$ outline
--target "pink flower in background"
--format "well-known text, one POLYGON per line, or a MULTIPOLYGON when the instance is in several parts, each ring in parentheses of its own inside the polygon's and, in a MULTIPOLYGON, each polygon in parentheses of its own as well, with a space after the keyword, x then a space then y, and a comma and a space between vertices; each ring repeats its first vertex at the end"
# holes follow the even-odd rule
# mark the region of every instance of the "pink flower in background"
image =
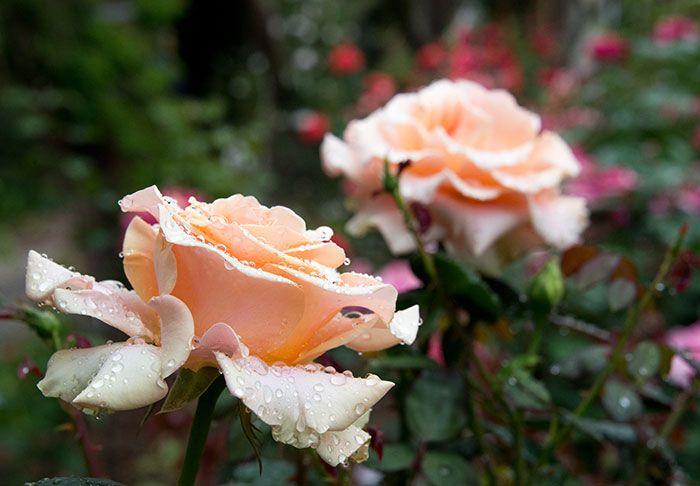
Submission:
POLYGON ((689 213, 696 214, 700 214, 700 187, 691 185, 684 185, 677 189, 675 196, 676 204, 678 208, 689 213))
POLYGON ((626 39, 619 34, 614 32, 606 32, 598 35, 591 39, 588 48, 589 53, 593 59, 603 62, 610 62, 619 61, 627 57, 628 51, 628 44, 626 39))
POLYGON ((325 134, 330 130, 331 124, 330 119, 325 113, 317 111, 306 111, 299 118, 296 125, 296 129, 298 137, 303 143, 311 145, 316 144, 321 141, 325 134))
POLYGON ((378 108, 392 97, 396 92, 396 84, 393 78, 385 73, 376 71, 368 74, 363 80, 364 90, 359 99, 357 105, 358 111, 364 115, 378 108))
POLYGON ((336 46, 330 53, 328 59, 329 68, 333 74, 342 75, 353 74, 363 69, 365 65, 365 57, 363 53, 358 47, 353 44, 347 43, 343 43, 336 46))
POLYGON ((566 193, 584 198, 590 206, 595 206, 606 200, 626 194, 636 188, 638 177, 634 171, 626 167, 618 166, 601 167, 587 154, 577 147, 574 152, 581 165, 582 169, 579 177, 569 182, 566 187, 566 193))
MULTIPOLYGON (((680 326, 670 329, 667 333, 664 340, 670 346, 682 349, 689 351, 692 357, 696 360, 700 360, 700 321, 688 326, 680 326)), ((690 385, 691 379, 695 376, 695 372, 691 366, 682 358, 678 356, 674 356, 671 363, 671 367, 669 375, 669 380, 673 383, 679 386, 686 387, 690 385)))
POLYGON ((562 249, 576 242, 587 223, 587 212, 583 198, 562 196, 558 187, 564 179, 578 174, 580 166, 567 144, 555 133, 541 130, 540 117, 519 106, 512 95, 502 90, 488 90, 474 82, 440 80, 415 93, 398 94, 389 103, 366 118, 349 122, 342 140, 328 133, 321 147, 324 168, 329 175, 343 175, 354 184, 353 200, 358 210, 348 225, 350 233, 359 234, 371 227, 379 228, 394 255, 414 250, 414 241, 391 197, 381 190, 385 159, 395 172, 403 161, 411 161, 400 177, 400 191, 409 205, 417 204, 429 213, 429 225, 423 234, 426 243, 442 241, 449 250, 492 270, 515 254, 545 243, 562 249))
POLYGON ((391 285, 396 288, 399 293, 401 293, 420 288, 422 287, 422 282, 412 271, 409 262, 405 260, 394 260, 385 266, 380 270, 379 275, 384 283, 391 285))
POLYGON ((419 68, 428 71, 434 71, 441 67, 447 56, 447 52, 444 46, 440 43, 436 41, 425 45, 419 49, 416 55, 416 62, 419 68))
POLYGON ((555 56, 559 51, 559 42, 550 30, 540 28, 535 31, 531 41, 533 50, 542 58, 545 59, 555 56))
POLYGON ((692 41, 698 39, 699 31, 698 23, 688 17, 681 15, 672 15, 659 20, 655 25, 653 33, 653 38, 656 44, 665 45, 680 41, 692 41))

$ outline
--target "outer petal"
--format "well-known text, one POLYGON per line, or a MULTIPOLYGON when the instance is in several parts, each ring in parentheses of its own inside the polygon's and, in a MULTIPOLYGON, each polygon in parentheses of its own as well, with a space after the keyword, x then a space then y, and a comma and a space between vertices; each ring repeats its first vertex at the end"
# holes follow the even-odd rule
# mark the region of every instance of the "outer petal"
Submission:
POLYGON ((147 302, 151 297, 158 295, 158 284, 154 268, 154 252, 157 230, 136 215, 131 221, 126 231, 123 246, 123 263, 125 273, 133 288, 143 301, 147 302))
POLYGON ((371 374, 365 379, 356 378, 340 373, 325 373, 320 365, 311 365, 291 367, 283 366, 268 366, 256 357, 233 360, 218 352, 217 359, 224 373, 227 385, 233 394, 238 397, 265 422, 271 426, 274 439, 300 448, 318 446, 321 434, 331 431, 345 430, 364 414, 392 387, 394 383, 383 381, 371 374))
POLYGON ((401 311, 397 311, 389 324, 381 323, 359 335, 360 336, 344 345, 356 351, 365 352, 382 350, 400 343, 407 344, 412 344, 417 336, 418 329, 421 324, 418 304, 401 311))
POLYGON ((194 350, 192 350, 186 363, 185 367, 196 371, 205 366, 219 367, 214 353, 217 351, 234 358, 240 358, 249 356, 249 350, 240 340, 238 336, 228 324, 220 322, 209 328, 199 340, 194 350))
POLYGON ((526 209, 511 205, 504 202, 474 203, 459 201, 447 196, 441 196, 432 207, 437 217, 446 228, 450 228, 449 239, 466 242, 472 253, 476 256, 480 255, 499 238, 527 219, 526 209))
POLYGON ((550 244, 558 248, 566 248, 576 243, 588 223, 588 212, 583 198, 564 196, 560 196, 555 193, 545 192, 529 198, 529 207, 533 225, 539 234, 550 244))
POLYGON ((152 340, 157 340, 160 332, 156 315, 140 298, 135 292, 124 289, 123 286, 108 281, 92 283, 92 288, 77 290, 56 289, 54 293, 54 301, 57 309, 65 313, 88 315, 96 318, 123 332, 129 336, 139 336, 146 337, 152 340))
POLYGON ((86 408, 114 410, 128 410, 142 407, 158 401, 167 394, 167 385, 161 378, 161 357, 160 348, 146 344, 127 344, 110 355, 87 386, 72 402, 78 406, 86 408))
POLYGON ((319 444, 316 450, 318 454, 325 462, 334 467, 344 462, 352 457, 357 462, 362 462, 368 458, 368 444, 370 439, 370 435, 359 427, 355 425, 353 425, 342 431, 330 431, 320 436, 319 444))
POLYGON ((161 369, 161 377, 166 378, 185 363, 189 356, 192 346, 192 340, 194 336, 194 324, 192 316, 186 305, 178 299, 170 295, 159 296, 149 300, 149 305, 158 312, 161 322, 161 345, 160 349, 161 369))
POLYGON ((29 299, 38 303, 42 303, 50 300, 55 288, 72 278, 81 276, 78 272, 71 271, 45 257, 40 255, 35 250, 30 250, 28 254, 26 277, 26 294, 29 299))
POLYGON ((126 344, 122 343, 115 343, 89 348, 60 350, 53 354, 48 362, 46 376, 36 385, 46 397, 56 397, 70 403, 83 391, 108 359, 114 354, 120 351, 126 344))

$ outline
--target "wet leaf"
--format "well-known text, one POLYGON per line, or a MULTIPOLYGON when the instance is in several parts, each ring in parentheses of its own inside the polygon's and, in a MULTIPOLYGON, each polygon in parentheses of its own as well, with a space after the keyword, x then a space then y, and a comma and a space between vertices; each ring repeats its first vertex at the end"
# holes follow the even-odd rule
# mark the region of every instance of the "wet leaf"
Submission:
POLYGON ((456 454, 444 452, 428 452, 425 456, 423 461, 422 468, 423 473, 432 485, 443 486, 447 484, 458 484, 462 486, 468 486, 472 485, 477 486, 481 484, 479 476, 471 467, 464 458, 456 454))
POLYGON ((635 300, 637 293, 637 285, 633 282, 625 278, 616 278, 610 282, 608 289, 607 298, 610 309, 614 312, 626 308, 635 300))
POLYGON ((105 479, 94 478, 64 477, 60 477, 56 478, 47 478, 31 483, 25 483, 25 486, 125 486, 124 484, 105 479))
POLYGON ((215 379, 220 376, 219 369, 211 367, 205 367, 195 372, 186 368, 181 368, 179 372, 176 380, 169 392, 163 405, 158 413, 164 413, 176 410, 181 408, 190 402, 198 398, 202 395, 215 379))
POLYGON ((579 271, 584 264, 601 253, 600 250, 594 247, 585 245, 577 245, 570 248, 563 253, 561 259, 561 269, 563 274, 568 277, 579 271))
POLYGON ((384 446, 382 461, 377 461, 376 465, 377 469, 386 472, 393 472, 408 469, 412 466, 416 452, 415 448, 407 444, 393 444, 384 446))
POLYGON ((586 289, 609 278, 621 261, 621 257, 618 255, 603 253, 587 261, 580 269, 577 274, 576 282, 579 289, 586 289))
POLYGON ((628 443, 636 441, 636 433, 634 428, 630 425, 601 420, 595 420, 575 416, 572 412, 564 411, 564 418, 571 423, 577 428, 587 433, 599 441, 607 439, 628 443))
POLYGON ((410 430, 418 437, 425 440, 444 440, 454 436, 460 431, 466 420, 459 402, 460 388, 457 381, 441 375, 431 373, 423 376, 416 381, 406 400, 406 419, 410 430))
POLYGON ((633 389, 626 385, 616 381, 608 381, 605 386, 602 398, 603 405, 613 419, 622 422, 627 422, 640 416, 643 411, 643 407, 642 402, 638 395, 633 389))
POLYGON ((659 348, 655 343, 649 341, 645 341, 638 344, 630 354, 627 366, 629 373, 641 382, 656 374, 660 369, 662 357, 659 348))

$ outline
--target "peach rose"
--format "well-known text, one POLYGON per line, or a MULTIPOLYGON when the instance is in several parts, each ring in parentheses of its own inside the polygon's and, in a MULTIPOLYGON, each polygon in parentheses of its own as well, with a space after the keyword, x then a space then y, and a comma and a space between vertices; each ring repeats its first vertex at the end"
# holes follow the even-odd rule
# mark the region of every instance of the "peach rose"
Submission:
POLYGON ((510 94, 501 90, 489 90, 473 82, 440 80, 415 93, 397 95, 384 107, 364 119, 351 121, 342 140, 328 133, 321 147, 322 160, 327 174, 345 176, 351 183, 356 212, 347 227, 355 235, 372 226, 377 226, 394 254, 402 254, 414 250, 414 244, 391 197, 381 192, 384 159, 395 172, 400 162, 411 161, 400 177, 400 191, 407 202, 425 207, 430 215, 430 224, 423 235, 427 242, 441 240, 452 251, 484 267, 511 252, 545 242, 561 249, 576 243, 587 222, 587 212, 583 198, 561 196, 559 186, 564 178, 578 174, 580 166, 566 143, 555 133, 543 131, 537 115, 519 106, 510 94))
POLYGON ((121 199, 123 211, 149 213, 158 222, 152 225, 135 216, 127 229, 124 241, 124 268, 133 290, 111 281, 100 282, 67 269, 31 251, 27 271, 27 294, 32 301, 50 304, 62 312, 91 315, 131 336, 126 341, 91 348, 63 350, 54 354, 39 387, 46 396, 58 397, 88 411, 133 409, 152 403, 167 395, 166 377, 182 366, 196 370, 206 365, 221 368, 230 391, 272 428, 274 439, 298 447, 313 447, 333 466, 352 456, 361 459, 366 456, 369 435, 362 430, 369 409, 394 385, 371 375, 363 379, 312 363, 313 359, 328 350, 343 345, 359 351, 371 351, 414 340, 419 322, 417 307, 395 313, 396 289, 366 275, 335 271, 346 260, 343 250, 329 240, 333 232, 327 227, 307 231, 304 221, 287 207, 262 207, 255 198, 236 195, 207 204, 192 198, 184 209, 153 186, 121 199))

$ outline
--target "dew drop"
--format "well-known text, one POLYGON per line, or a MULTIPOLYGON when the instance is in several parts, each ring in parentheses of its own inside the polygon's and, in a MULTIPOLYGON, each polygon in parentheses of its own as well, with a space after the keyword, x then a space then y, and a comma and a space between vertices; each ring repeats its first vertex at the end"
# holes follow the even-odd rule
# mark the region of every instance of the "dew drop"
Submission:
POLYGON ((330 380, 331 384, 338 386, 344 385, 346 383, 347 379, 344 374, 335 374, 331 376, 330 380))

